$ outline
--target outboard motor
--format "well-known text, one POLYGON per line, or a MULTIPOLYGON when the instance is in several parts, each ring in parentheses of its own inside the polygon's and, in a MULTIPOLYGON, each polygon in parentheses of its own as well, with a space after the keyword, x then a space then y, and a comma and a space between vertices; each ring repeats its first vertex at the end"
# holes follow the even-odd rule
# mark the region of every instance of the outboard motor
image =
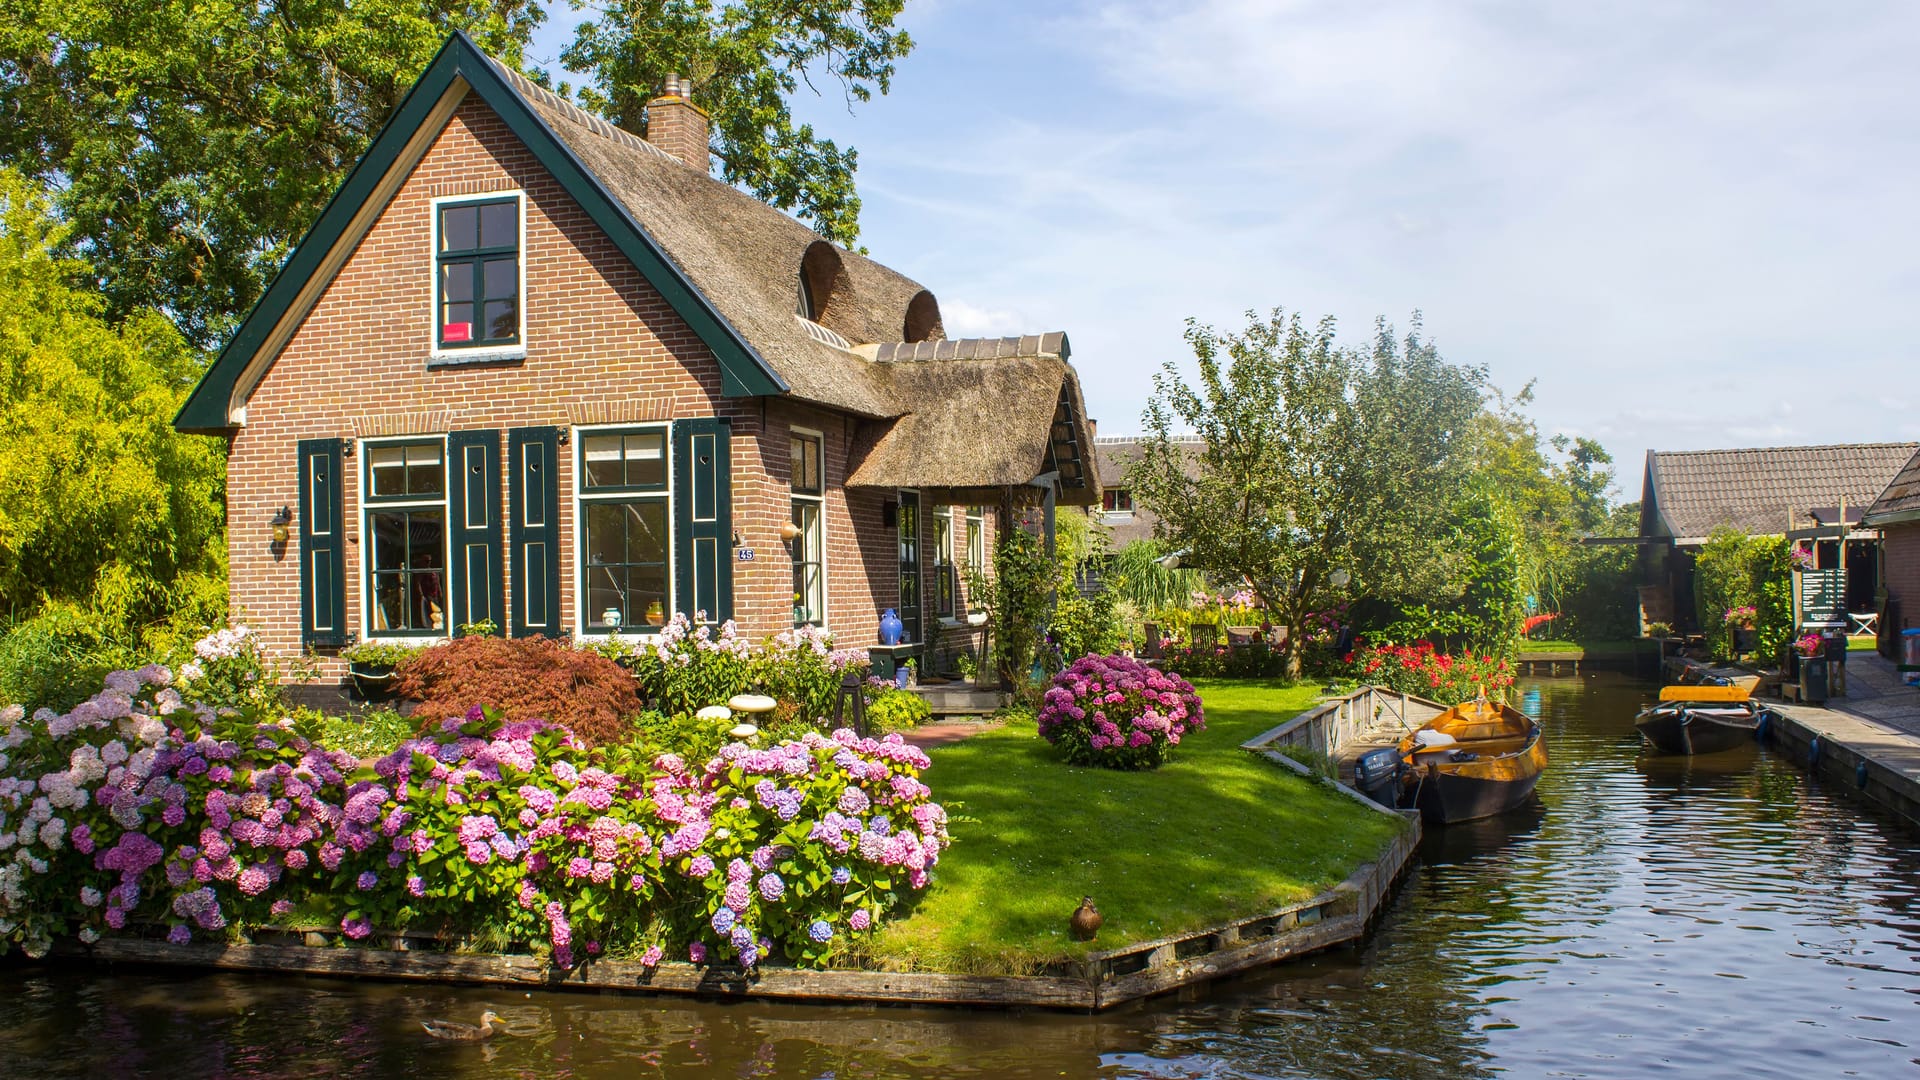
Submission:
POLYGON ((1388 808, 1397 807, 1404 762, 1396 747, 1385 747, 1364 753, 1357 761, 1355 767, 1355 788, 1362 794, 1388 808))

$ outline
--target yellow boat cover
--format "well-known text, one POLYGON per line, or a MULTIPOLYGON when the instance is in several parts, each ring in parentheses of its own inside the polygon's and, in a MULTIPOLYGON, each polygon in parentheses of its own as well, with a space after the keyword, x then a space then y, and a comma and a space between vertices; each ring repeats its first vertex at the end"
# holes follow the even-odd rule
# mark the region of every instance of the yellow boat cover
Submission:
POLYGON ((1660 701, 1740 702, 1749 700, 1751 692, 1749 688, 1738 686, 1721 686, 1700 685, 1696 686, 1666 686, 1660 692, 1660 701))

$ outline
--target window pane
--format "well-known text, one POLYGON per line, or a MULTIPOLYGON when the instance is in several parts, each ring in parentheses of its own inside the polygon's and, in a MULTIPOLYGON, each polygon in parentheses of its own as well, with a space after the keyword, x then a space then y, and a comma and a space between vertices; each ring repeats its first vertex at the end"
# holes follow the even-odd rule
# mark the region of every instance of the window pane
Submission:
POLYGON ((624 436, 625 482, 629 485, 666 486, 665 461, 665 434, 654 433, 650 434, 632 434, 624 436))
POLYGON ((406 514, 408 521, 408 568, 414 571, 444 569, 444 525, 443 510, 412 510, 406 514))
POLYGON ((477 246, 477 208, 470 205, 451 207, 441 210, 441 251, 464 251, 473 249, 477 246))
POLYGON ((631 564, 664 563, 666 556, 666 516, 664 503, 658 502, 621 504, 626 516, 627 535, 624 561, 631 564))
POLYGON ((462 342, 474 340, 473 326, 474 312, 474 305, 466 303, 444 305, 442 320, 442 340, 446 342, 462 342))
POLYGON ((497 203, 485 204, 479 207, 480 223, 480 246, 488 248, 517 246, 517 201, 505 201, 497 203))
POLYGON ((438 496, 444 491, 441 448, 437 445, 418 445, 406 447, 406 494, 418 496, 438 496))
POLYGON ((484 263, 484 296, 489 299, 514 298, 517 294, 517 265, 514 259, 493 259, 484 263))
POLYGON ((468 301, 472 299, 473 273, 473 264, 469 261, 450 261, 442 264, 442 301, 451 302, 468 301))
POLYGON ((793 565, 793 616, 795 624, 818 623, 824 618, 824 593, 822 516, 820 503, 810 501, 797 501, 792 504, 791 519, 800 532, 792 543, 793 565))
POLYGON ((397 496, 406 494, 405 448, 401 446, 375 446, 368 450, 370 466, 372 494, 376 496, 397 496))
POLYGON ((504 300, 490 301, 485 304, 485 324, 487 340, 498 340, 511 339, 517 335, 517 306, 514 300, 504 300))
POLYGON ((618 435, 589 435, 582 438, 587 488, 621 486, 625 480, 622 459, 622 437, 618 435))
MULTIPOLYGON (((586 559, 589 567, 618 565, 624 562, 625 542, 622 505, 618 503, 594 502, 586 504, 586 559)), ((590 575, 596 584, 603 576, 596 572, 590 575)))

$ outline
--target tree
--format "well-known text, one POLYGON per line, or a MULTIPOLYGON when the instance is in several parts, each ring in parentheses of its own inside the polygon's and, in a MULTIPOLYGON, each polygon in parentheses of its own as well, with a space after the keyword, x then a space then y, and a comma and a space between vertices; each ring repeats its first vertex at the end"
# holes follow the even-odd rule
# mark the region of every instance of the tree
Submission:
MULTIPOLYGON (((166 312, 197 349, 217 345, 235 328, 451 31, 462 28, 501 62, 518 67, 533 29, 547 17, 544 0, 258 0, 249 4, 193 0, 29 0, 0 7, 0 166, 17 169, 56 194, 67 247, 107 301, 102 314, 115 321, 147 308, 166 312)), ((592 72, 587 102, 637 133, 643 129, 645 101, 670 69, 696 77, 696 100, 712 113, 725 176, 768 201, 811 218, 822 234, 846 243, 858 233, 853 154, 793 123, 786 102, 811 72, 827 71, 843 82, 850 102, 884 91, 912 41, 891 26, 904 0, 805 0, 794 5, 752 0, 716 7, 701 0, 619 0, 583 29, 565 59, 592 72)))
MULTIPOLYGON (((1469 475, 1467 436, 1482 403, 1484 371, 1446 363, 1421 333, 1418 316, 1404 339, 1379 320, 1368 350, 1338 347, 1331 318, 1311 329, 1276 308, 1265 321, 1250 311, 1244 333, 1224 336, 1189 319, 1186 338, 1198 362, 1198 380, 1191 385, 1171 361, 1159 372, 1145 416, 1144 452, 1127 477, 1136 497, 1160 516, 1157 535, 1182 554, 1182 562, 1222 582, 1245 581, 1286 626, 1304 626, 1308 615, 1352 594, 1403 602, 1457 597, 1470 555, 1454 550, 1452 523, 1469 475), (1203 437, 1197 453, 1170 438, 1180 428, 1203 437)), ((1288 640, 1288 671, 1301 668, 1296 642, 1288 640)))
POLYGON ((645 105, 669 74, 688 76, 693 84, 692 100, 711 115, 713 148, 727 182, 741 185, 761 200, 807 219, 823 237, 848 246, 857 238, 859 203, 853 183, 857 152, 816 136, 810 125, 796 125, 787 101, 817 72, 839 80, 848 106, 889 90, 895 61, 905 57, 914 45, 907 32, 893 28, 905 0, 739 0, 719 6, 705 0, 611 0, 597 18, 583 23, 562 59, 571 70, 592 71, 592 86, 581 91, 582 100, 619 126, 636 133, 645 131, 645 105))
POLYGON ((218 604, 223 563, 223 446, 216 441, 173 432, 172 419, 197 376, 196 357, 165 317, 147 310, 110 326, 97 296, 68 284, 78 268, 54 255, 64 238, 42 195, 16 173, 0 170, 0 610, 10 621, 32 616, 48 603, 83 609, 101 628, 129 632, 206 604, 210 593, 218 604))
POLYGON ((68 225, 66 253, 83 258, 115 321, 147 307, 167 312, 193 345, 204 348, 222 340, 255 302, 270 278, 453 28, 467 29, 481 46, 513 65, 543 12, 534 0, 356 0, 262 0, 256 3, 208 3, 195 0, 51 0, 0 6, 0 95, 8 114, 0 129, 0 166, 13 166, 58 193, 57 206, 68 225))

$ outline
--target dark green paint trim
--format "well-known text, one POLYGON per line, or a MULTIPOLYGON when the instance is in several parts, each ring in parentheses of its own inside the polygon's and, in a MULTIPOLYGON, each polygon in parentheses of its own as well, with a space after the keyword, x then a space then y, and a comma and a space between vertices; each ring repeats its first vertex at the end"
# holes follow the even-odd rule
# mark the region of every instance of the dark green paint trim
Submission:
POLYGON ((504 568, 502 562, 501 439, 498 430, 454 431, 447 438, 449 510, 451 622, 458 637, 460 626, 487 621, 495 625, 498 634, 506 634, 509 621, 504 609, 504 568))
POLYGON ((343 447, 339 439, 317 439, 298 442, 299 524, 299 569, 302 639, 305 647, 336 647, 346 645, 343 541, 346 527, 342 519, 343 447))
POLYGON ((173 423, 177 431, 214 434, 229 432, 228 405, 240 376, 321 265, 444 95, 460 80, 489 105, 706 344, 720 363, 727 397, 786 393, 788 385, 685 277, 650 236, 506 80, 463 32, 456 31, 445 43, 285 263, 244 323, 206 372, 173 423))
POLYGON ((736 555, 732 542, 730 479, 730 422, 722 418, 674 421, 673 428, 675 607, 693 620, 704 609, 710 623, 717 624, 733 618, 733 565, 736 555))
POLYGON ((555 427, 512 428, 508 434, 508 527, 513 585, 511 589, 511 637, 561 637, 567 634, 563 613, 559 609, 561 595, 559 571, 562 556, 559 523, 559 429, 555 427))

